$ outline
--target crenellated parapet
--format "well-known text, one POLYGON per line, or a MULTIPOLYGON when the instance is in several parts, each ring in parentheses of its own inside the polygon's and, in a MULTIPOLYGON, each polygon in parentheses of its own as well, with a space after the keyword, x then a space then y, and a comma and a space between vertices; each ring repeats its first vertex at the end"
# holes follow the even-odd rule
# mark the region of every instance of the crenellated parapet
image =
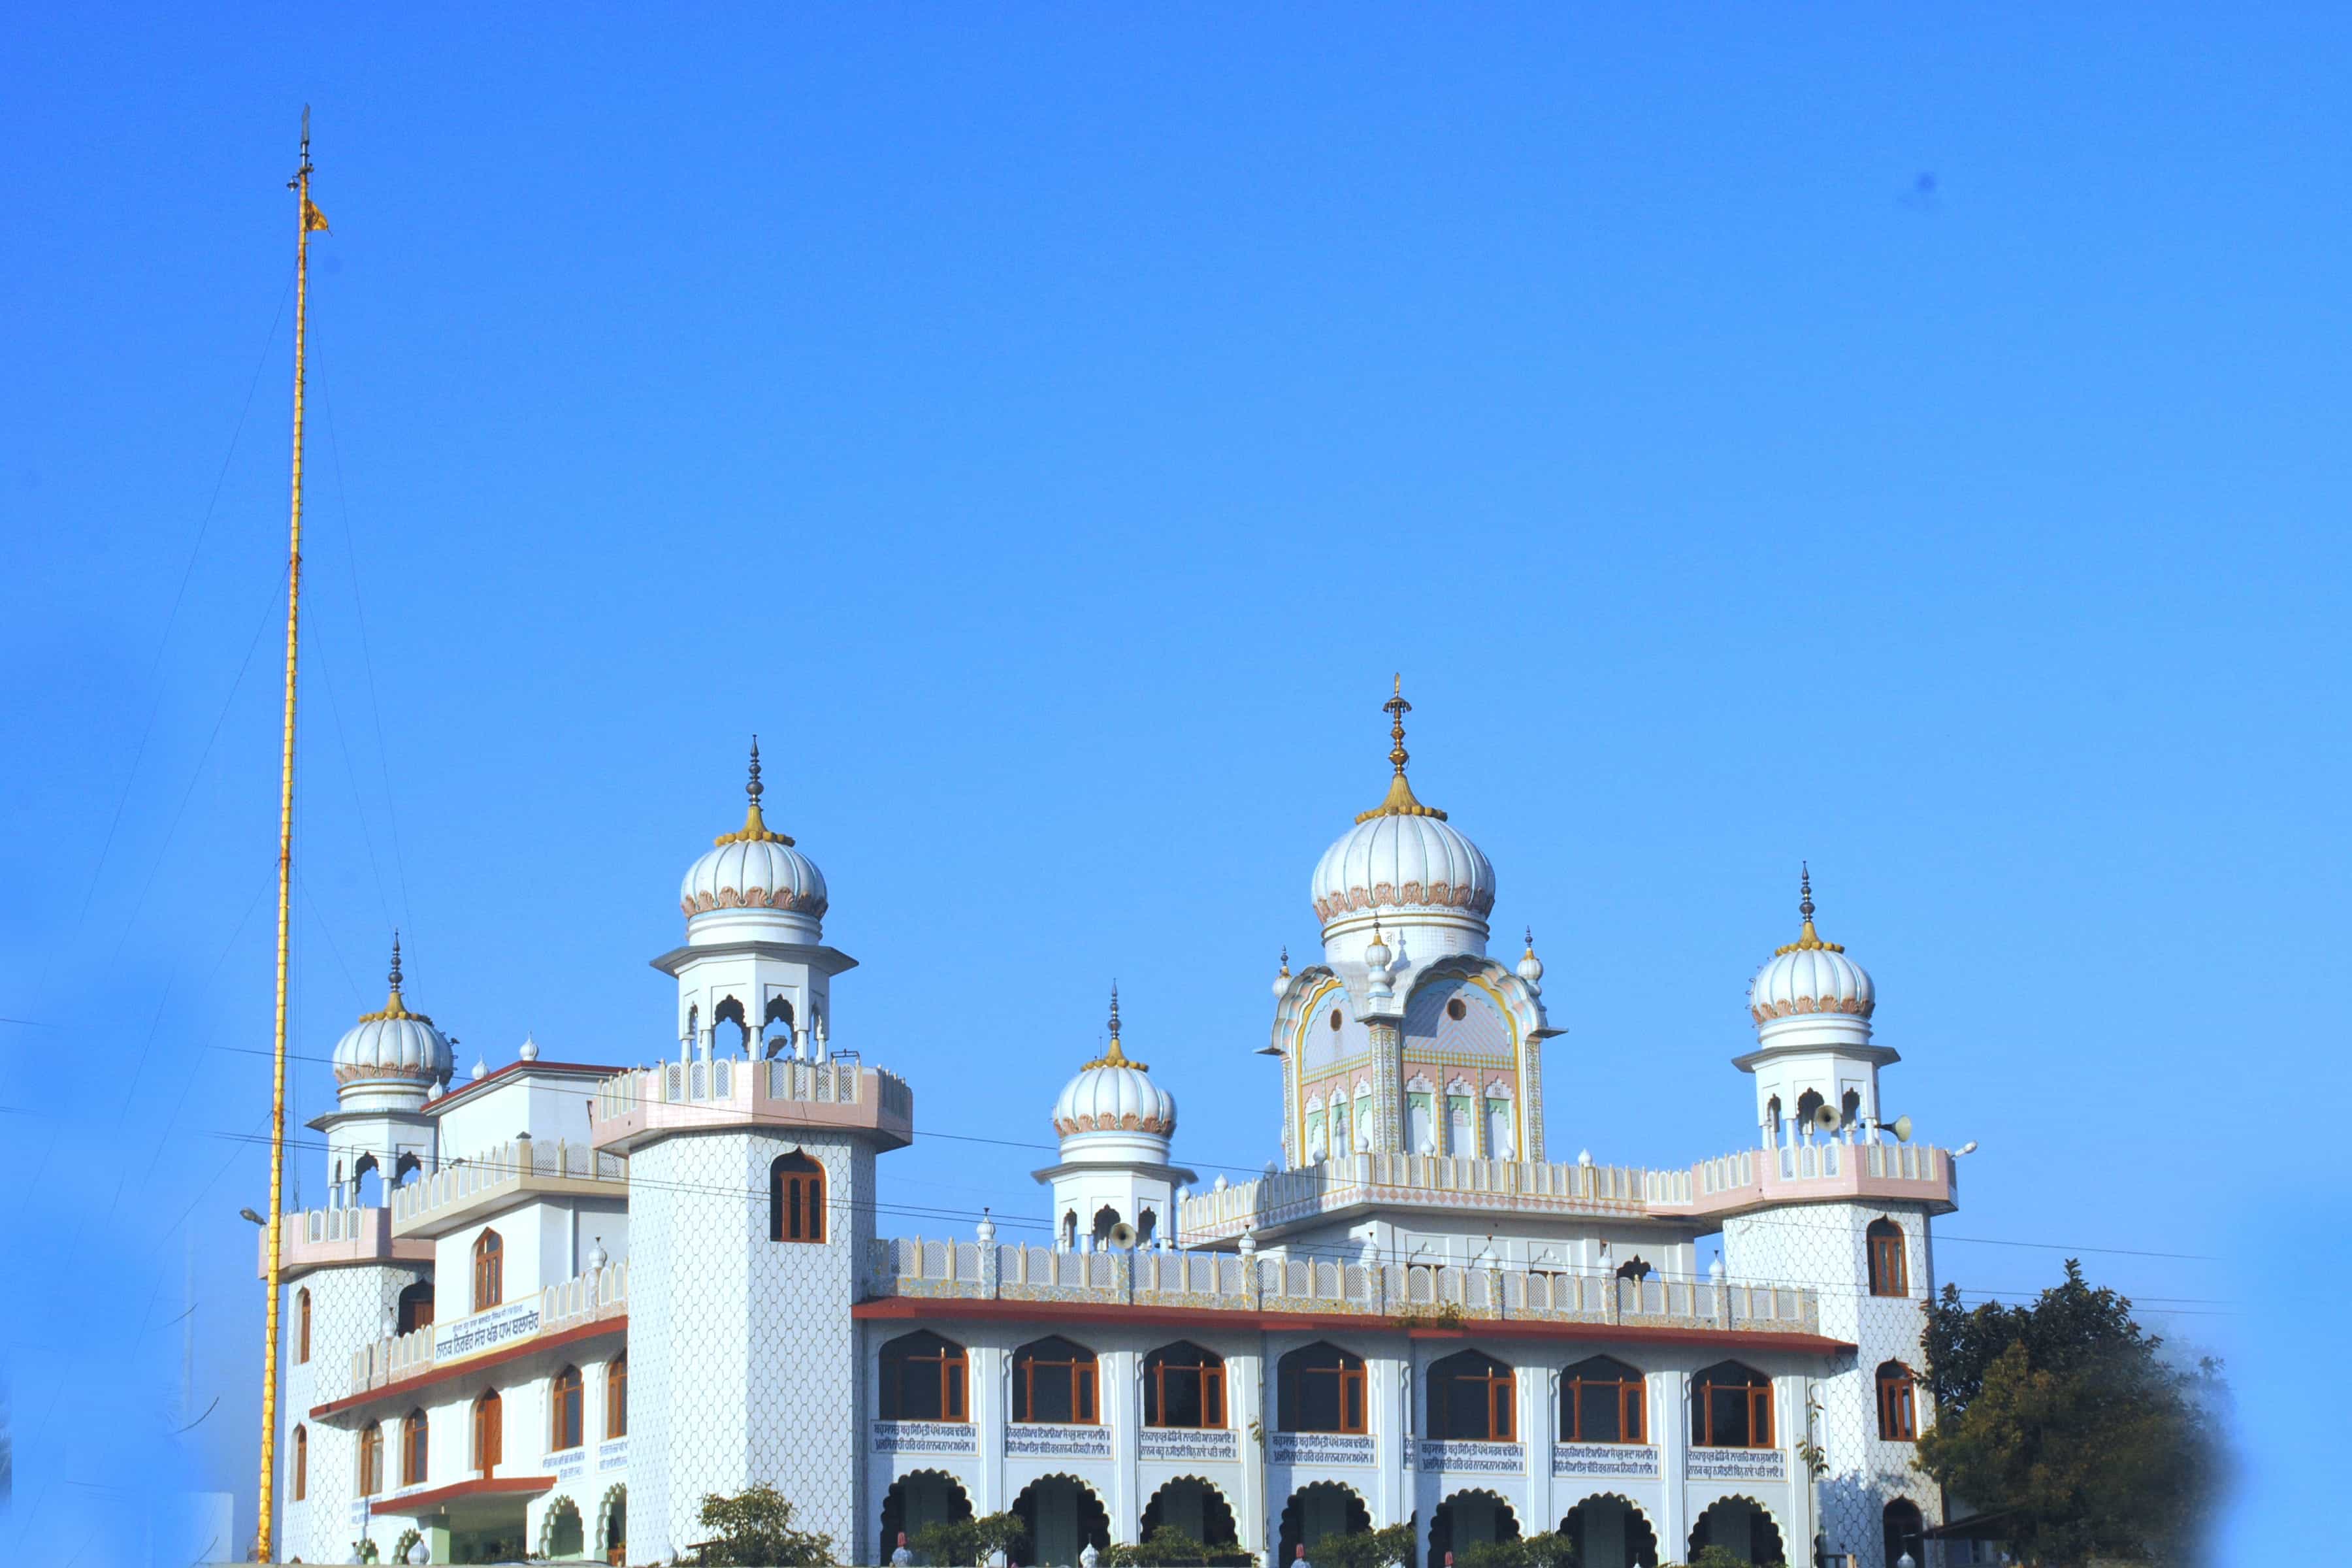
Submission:
POLYGON ((625 1152, 654 1140, 683 1131, 742 1131, 752 1127, 873 1133, 878 1149, 904 1147, 913 1137, 913 1092, 896 1074, 843 1058, 815 1063, 780 1059, 749 1061, 721 1058, 625 1070, 601 1082, 592 1106, 593 1139, 597 1150, 625 1152))

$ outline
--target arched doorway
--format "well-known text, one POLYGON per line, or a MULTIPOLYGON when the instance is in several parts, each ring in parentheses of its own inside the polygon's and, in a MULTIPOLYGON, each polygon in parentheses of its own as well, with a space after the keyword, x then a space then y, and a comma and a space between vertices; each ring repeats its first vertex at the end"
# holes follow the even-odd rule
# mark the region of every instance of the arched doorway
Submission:
POLYGON ((1021 1490, 1011 1510, 1020 1518, 1030 1540, 1028 1561, 1044 1568, 1070 1568, 1088 1543, 1102 1551, 1109 1545, 1108 1513, 1091 1489, 1073 1477, 1059 1474, 1041 1478, 1021 1490))
POLYGON ((1461 1553, 1475 1546, 1490 1545, 1520 1538, 1520 1526, 1513 1511, 1498 1494, 1483 1490, 1465 1490, 1450 1495, 1433 1512, 1430 1531, 1429 1568, 1444 1568, 1448 1552, 1461 1553))
POLYGON ((625 1485, 616 1484, 607 1489, 600 1505, 597 1538, 606 1563, 617 1565, 626 1563, 626 1544, 625 1485))
POLYGON ((1147 1541, 1162 1527, 1171 1527, 1210 1548, 1213 1556, 1235 1556, 1239 1553, 1238 1532, 1232 1510, 1216 1486, 1198 1477, 1182 1477, 1166 1483, 1151 1497, 1140 1519, 1140 1537, 1147 1541))
POLYGON ((1621 1494, 1602 1494, 1585 1499, 1570 1510, 1559 1524, 1559 1532, 1574 1542, 1579 1568, 1657 1568, 1660 1561, 1654 1530, 1637 1506, 1621 1494))
MULTIPOLYGON (((943 1471, 918 1470, 894 1480, 882 1504, 880 1546, 877 1560, 887 1562, 903 1531, 911 1544, 927 1525, 971 1520, 975 1516, 968 1496, 960 1482, 943 1471)), ((927 1564, 932 1560, 917 1549, 916 1563, 927 1564)))
POLYGON ((1753 1500, 1743 1496, 1720 1499, 1703 1512, 1691 1533, 1688 1545, 1692 1553, 1707 1545, 1719 1546, 1761 1568, 1786 1563, 1786 1554, 1780 1533, 1769 1512, 1753 1500))
POLYGON ((1372 1529, 1370 1513, 1362 1499, 1352 1489, 1338 1482, 1318 1481, 1294 1492, 1281 1512, 1278 1540, 1278 1563, 1286 1564, 1294 1562, 1297 1546, 1305 1545, 1311 1555, 1318 1542, 1329 1536, 1360 1533, 1372 1529))
POLYGON ((542 1520, 541 1533, 541 1556, 552 1561, 571 1561, 583 1559, 585 1552, 585 1540, 581 1515, 577 1506, 569 1497, 559 1497, 550 1506, 542 1520))
POLYGON ((1915 1568, 1924 1568, 1925 1561, 1922 1512, 1916 1503, 1907 1499, 1898 1498, 1888 1502, 1883 1510, 1883 1537, 1885 1568, 1896 1568, 1900 1559, 1907 1552, 1915 1568))

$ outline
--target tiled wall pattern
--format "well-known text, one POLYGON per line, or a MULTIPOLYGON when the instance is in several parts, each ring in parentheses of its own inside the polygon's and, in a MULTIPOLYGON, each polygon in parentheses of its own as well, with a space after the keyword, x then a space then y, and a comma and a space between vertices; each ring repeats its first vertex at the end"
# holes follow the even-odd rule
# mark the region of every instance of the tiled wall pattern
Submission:
MULTIPOLYGON (((365 1524, 355 1520, 358 1430, 308 1418, 309 1409, 349 1392, 351 1356, 380 1337, 403 1289, 426 1276, 423 1269, 373 1266, 321 1268, 284 1288, 281 1312, 282 1346, 277 1491, 281 1521, 277 1553, 282 1561, 298 1555, 311 1563, 347 1561, 365 1524), (308 1428, 307 1499, 294 1502, 292 1431, 298 1424, 308 1428), (307 1289, 311 1296, 311 1355, 308 1364, 298 1364, 297 1293, 307 1289)), ((386 1467, 394 1463, 393 1444, 386 1442, 386 1467)))

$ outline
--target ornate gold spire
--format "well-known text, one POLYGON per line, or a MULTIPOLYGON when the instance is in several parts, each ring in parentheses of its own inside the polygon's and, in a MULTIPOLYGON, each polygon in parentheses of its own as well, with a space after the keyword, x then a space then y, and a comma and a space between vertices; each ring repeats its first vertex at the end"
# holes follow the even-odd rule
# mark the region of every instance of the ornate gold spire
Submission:
POLYGON ((389 989, 388 998, 383 1010, 361 1016, 361 1022, 412 1018, 429 1025, 433 1021, 426 1016, 413 1012, 405 1007, 403 993, 403 974, 399 937, 396 929, 394 934, 391 963, 387 977, 389 989))
POLYGON ((1801 933, 1798 942, 1777 948, 1775 956, 1799 951, 1822 951, 1840 952, 1845 951, 1841 944, 1824 942, 1818 936, 1813 921, 1815 910, 1811 895, 1809 864, 1801 860, 1801 933))
POLYGON ((747 789, 748 805, 743 827, 736 832, 717 837, 714 847, 738 842, 771 842, 791 847, 795 842, 790 837, 769 830, 764 823, 760 804, 763 789, 757 738, 755 733, 751 739, 747 789))
POLYGON ((1356 821, 1361 823, 1384 815, 1418 816, 1445 820, 1446 812, 1422 805, 1414 795, 1406 774, 1409 754, 1404 746, 1403 716, 1412 706, 1402 697, 1400 672, 1394 679, 1391 699, 1382 707, 1391 717, 1392 747, 1390 757, 1394 772, 1386 797, 1379 806, 1359 815, 1356 821))
POLYGON ((1149 1064, 1128 1058, 1123 1052, 1120 1038, 1120 1023, 1117 986, 1114 980, 1111 989, 1108 1027, 1109 1042, 1102 1056, 1083 1064, 1081 1070, 1105 1067, 1128 1067, 1143 1071, 1149 1071, 1149 1064))

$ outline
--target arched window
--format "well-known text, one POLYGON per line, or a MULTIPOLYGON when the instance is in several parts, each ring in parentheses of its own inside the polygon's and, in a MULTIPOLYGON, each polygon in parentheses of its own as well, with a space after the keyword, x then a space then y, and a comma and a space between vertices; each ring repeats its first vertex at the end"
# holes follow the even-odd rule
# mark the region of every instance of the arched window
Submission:
POLYGON ((771 1166, 771 1240, 782 1242, 821 1243, 826 1239, 826 1184, 824 1168, 807 1154, 796 1152, 779 1156, 771 1166))
POLYGON ((418 1156, 413 1152, 402 1152, 395 1163, 394 1184, 396 1187, 406 1186, 422 1178, 422 1166, 418 1156))
POLYGON ((500 1398, 496 1390, 486 1390, 474 1403, 472 1413, 475 1468, 480 1475, 487 1477, 502 1459, 502 1410, 500 1398))
POLYGON ((1013 1420, 1024 1423, 1093 1425, 1097 1423, 1097 1367, 1094 1352, 1069 1341, 1055 1336, 1024 1345, 1014 1352, 1013 1370, 1013 1420))
POLYGON ((404 1486, 421 1485, 427 1479, 429 1452, 427 1418, 424 1410, 416 1409, 409 1413, 402 1424, 401 1481, 404 1486))
POLYGON ((1106 1205, 1097 1210, 1093 1219, 1091 1234, 1092 1239, 1097 1249, 1107 1245, 1110 1233, 1120 1222, 1120 1217, 1115 1207, 1106 1205))
POLYGON ((1646 1442, 1646 1390, 1643 1373, 1609 1357, 1594 1357, 1570 1366, 1562 1375, 1560 1428, 1563 1441, 1590 1444, 1639 1444, 1646 1442))
POLYGON ((1064 1250, 1075 1250, 1076 1243, 1077 1219, 1076 1211, 1066 1211, 1061 1226, 1061 1244, 1064 1250))
POLYGON ((1691 1402, 1693 1446, 1706 1447, 1762 1448, 1773 1447, 1772 1389, 1769 1378, 1737 1363, 1719 1363, 1695 1376, 1691 1402))
POLYGON ((291 1466, 292 1469, 291 1489, 291 1500, 303 1501, 307 1495, 307 1428, 299 1424, 293 1428, 291 1466))
POLYGON ((473 1310, 478 1312, 501 1305, 503 1299, 503 1241, 496 1231, 486 1229, 478 1238, 473 1247, 473 1310))
POLYGON ((1618 1267, 1614 1272, 1615 1278, 1638 1283, 1646 1280, 1654 1272, 1653 1265, 1636 1256, 1618 1267))
POLYGON ((605 1415, 604 1436, 607 1440, 617 1439, 627 1435, 627 1357, 624 1352, 607 1364, 605 1378, 605 1415))
POLYGON ((358 1490, 362 1497, 373 1497, 383 1489, 383 1428, 380 1421, 369 1425, 361 1431, 358 1450, 358 1490))
POLYGON ((732 1022, 739 1031, 738 1048, 740 1053, 748 1056, 752 1036, 743 1004, 732 995, 718 1004, 713 1012, 714 1052, 716 1048, 716 1031, 720 1025, 732 1022))
POLYGON ((397 1333, 405 1334, 431 1325, 434 1321, 434 1294, 431 1281, 418 1281, 403 1289, 397 1299, 397 1333))
POLYGON ((1225 1370, 1220 1355, 1186 1342, 1154 1349, 1144 1359, 1144 1422, 1147 1426, 1196 1429, 1225 1426, 1225 1370))
POLYGON ((311 1300, 310 1291, 305 1287, 296 1292, 296 1314, 297 1363, 307 1363, 310 1358, 311 1300))
POLYGON ((1799 1096, 1796 1110, 1799 1125, 1803 1135, 1810 1138, 1818 1131, 1815 1121, 1816 1113, 1824 1103, 1823 1097, 1816 1090, 1808 1089, 1799 1096))
POLYGON ((1915 1566, 1924 1560, 1923 1516, 1917 1505, 1906 1499, 1898 1498, 1886 1503, 1882 1513, 1883 1542, 1885 1568, 1896 1568, 1906 1553, 1915 1566))
POLYGON ((1435 1363, 1427 1374, 1428 1435, 1438 1439, 1502 1442, 1515 1441, 1513 1369, 1483 1352, 1467 1349, 1435 1363))
POLYGON ((1867 1260, 1870 1294, 1880 1297, 1905 1297, 1909 1295, 1904 1231, 1889 1218, 1874 1221, 1866 1230, 1867 1260))
POLYGON ((880 1418, 961 1423, 968 1421, 968 1357, 962 1346, 928 1331, 907 1334, 885 1343, 880 1352, 880 1418))
POLYGON ((566 1365, 556 1373, 551 1387, 551 1406, 550 1448, 553 1450, 565 1450, 582 1446, 584 1439, 583 1403, 584 1390, 582 1375, 576 1366, 566 1365))
POLYGON ((782 1023, 782 1032, 767 1037, 763 1058, 773 1059, 788 1052, 793 1043, 794 1017, 792 1005, 785 996, 776 995, 770 998, 766 1005, 762 1024, 762 1034, 772 1026, 782 1023))
POLYGON ((1363 1358, 1327 1343, 1316 1343, 1289 1352, 1278 1362, 1278 1431, 1360 1434, 1367 1431, 1367 1385, 1363 1358))
POLYGON ((1916 1442, 1917 1438, 1916 1383, 1909 1369, 1899 1362, 1889 1361, 1877 1367, 1876 1383, 1879 1436, 1885 1441, 1916 1442))

